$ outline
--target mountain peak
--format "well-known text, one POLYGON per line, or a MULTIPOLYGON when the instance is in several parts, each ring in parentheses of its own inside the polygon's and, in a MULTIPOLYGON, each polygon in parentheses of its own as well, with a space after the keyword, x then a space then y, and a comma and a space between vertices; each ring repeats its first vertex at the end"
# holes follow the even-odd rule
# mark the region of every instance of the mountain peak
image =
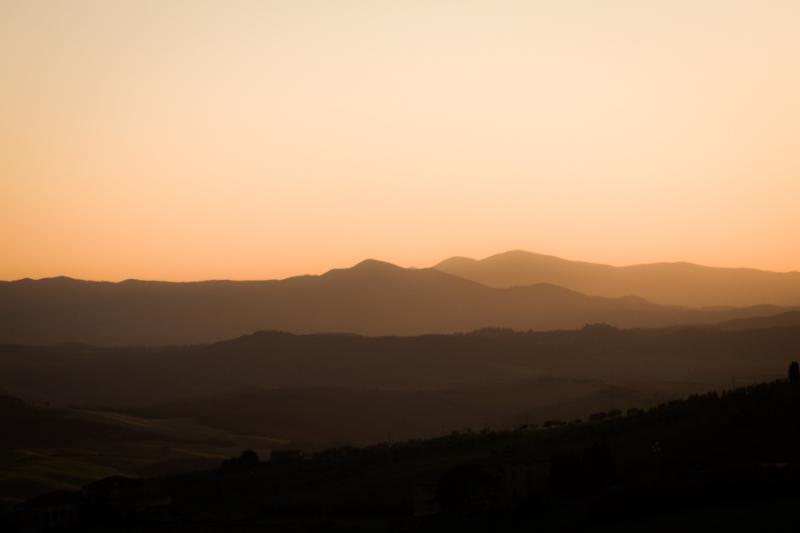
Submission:
POLYGON ((478 262, 477 260, 472 258, 461 256, 453 256, 445 259, 433 266, 434 269, 439 269, 441 270, 450 267, 468 266, 474 264, 478 262))
POLYGON ((366 259, 349 268, 343 268, 333 269, 324 274, 324 277, 353 275, 356 274, 360 276, 388 275, 401 273, 407 270, 399 266, 387 262, 374 259, 366 259))
POLYGON ((515 249, 489 256, 481 259, 477 259, 461 256, 456 256, 445 259, 433 267, 437 269, 478 267, 482 265, 491 264, 498 264, 519 263, 526 264, 534 260, 560 262, 566 262, 566 260, 555 256, 515 249))
POLYGON ((516 250, 512 250, 477 260, 454 258, 446 260, 433 267, 446 273, 496 288, 522 287, 543 283, 549 283, 588 295, 616 298, 628 297, 629 303, 636 303, 627 295, 634 295, 657 304, 694 307, 719 306, 747 307, 762 304, 793 306, 800 304, 800 278, 789 274, 749 269, 709 267, 686 262, 666 262, 624 266, 617 266, 564 259, 556 256, 516 250))
POLYGON ((384 261, 373 259, 365 259, 352 267, 348 270, 378 272, 384 271, 392 271, 405 270, 401 267, 384 261))
POLYGON ((26 278, 17 281, 22 282, 34 282, 54 284, 71 284, 84 282, 85 280, 78 279, 67 276, 61 275, 59 276, 47 277, 38 279, 26 278))
POLYGON ((522 257, 541 256, 545 255, 520 249, 514 249, 494 254, 484 259, 501 258, 513 258, 522 257))

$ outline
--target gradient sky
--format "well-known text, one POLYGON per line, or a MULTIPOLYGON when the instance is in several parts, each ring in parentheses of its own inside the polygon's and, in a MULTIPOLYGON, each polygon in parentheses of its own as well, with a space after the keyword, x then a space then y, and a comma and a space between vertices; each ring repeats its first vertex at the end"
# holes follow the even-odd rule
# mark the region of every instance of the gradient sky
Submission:
POLYGON ((0 279, 62 275, 94 279, 147 279, 268 278, 319 272, 374 256, 406 266, 427 266, 452 254, 481 257, 509 249, 525 249, 577 259, 623 264, 668 260, 800 271, 800 2, 777 0, 336 1, 0 0, 0 279))

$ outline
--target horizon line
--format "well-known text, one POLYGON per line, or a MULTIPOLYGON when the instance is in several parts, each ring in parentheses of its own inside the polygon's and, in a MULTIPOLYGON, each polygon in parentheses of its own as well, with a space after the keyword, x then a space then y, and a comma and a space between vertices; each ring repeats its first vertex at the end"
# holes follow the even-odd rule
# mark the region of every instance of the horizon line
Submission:
POLYGON ((333 267, 318 273, 307 273, 293 274, 285 277, 263 278, 218 278, 184 279, 144 278, 130 277, 115 279, 92 279, 62 274, 35 278, 27 276, 22 278, 8 279, 0 279, 1 283, 14 283, 30 281, 44 281, 61 279, 82 282, 105 283, 119 284, 129 282, 191 283, 234 282, 257 282, 280 281, 301 277, 312 277, 321 276, 336 270, 349 270, 369 262, 382 263, 406 270, 416 270, 435 269, 439 265, 447 261, 456 260, 467 260, 478 263, 505 255, 518 254, 550 258, 571 263, 579 263, 623 269, 647 266, 666 265, 682 265, 694 267, 724 270, 739 270, 778 274, 800 274, 800 270, 770 270, 761 268, 742 266, 717 266, 681 260, 623 264, 615 264, 589 261, 578 259, 569 259, 559 256, 520 249, 513 249, 493 254, 477 259, 473 257, 458 255, 449 256, 430 266, 421 267, 411 266, 403 266, 392 262, 370 257, 361 260, 349 266, 341 267, 333 267))

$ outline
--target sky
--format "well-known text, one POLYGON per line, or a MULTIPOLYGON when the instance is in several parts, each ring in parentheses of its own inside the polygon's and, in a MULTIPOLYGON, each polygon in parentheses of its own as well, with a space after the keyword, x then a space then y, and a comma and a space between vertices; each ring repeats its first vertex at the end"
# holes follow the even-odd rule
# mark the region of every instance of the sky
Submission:
POLYGON ((565 0, 405 1, 297 0, 0 0, 0 279, 64 275, 88 279, 268 279, 349 266, 367 257, 423 268, 455 254, 479 258, 514 248, 618 265, 662 261, 683 261, 784 271, 800 269, 800 2, 793 0, 565 0))

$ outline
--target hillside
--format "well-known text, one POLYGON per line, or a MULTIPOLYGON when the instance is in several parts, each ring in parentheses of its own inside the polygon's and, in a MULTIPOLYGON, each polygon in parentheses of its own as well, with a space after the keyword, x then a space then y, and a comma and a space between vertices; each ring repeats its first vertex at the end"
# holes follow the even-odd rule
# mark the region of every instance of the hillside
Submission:
POLYGON ((506 428, 525 423, 542 423, 551 418, 571 419, 589 416, 593 411, 615 408, 645 407, 655 404, 659 395, 610 386, 600 381, 545 377, 508 384, 431 391, 385 390, 370 388, 323 387, 236 391, 207 396, 186 398, 162 404, 119 410, 126 413, 149 419, 183 418, 238 434, 260 435, 283 440, 293 447, 306 449, 335 444, 363 444, 438 436, 457 430, 482 427, 506 428))
POLYGON ((150 345, 207 343, 266 329, 300 333, 341 332, 371 335, 412 335, 466 331, 487 327, 542 330, 578 328, 588 323, 604 322, 619 327, 656 327, 693 323, 707 323, 775 314, 782 309, 769 306, 735 309, 702 310, 660 306, 636 297, 607 298, 586 295, 546 283, 505 289, 493 288, 432 269, 405 269, 370 259, 348 269, 338 269, 319 276, 305 276, 273 281, 171 283, 130 280, 118 283, 94 282, 62 278, 0 282, 0 342, 37 345, 72 342, 106 345, 150 345))
POLYGON ((437 270, 494 287, 510 287, 525 286, 541 283, 550 283, 590 295, 613 297, 635 295, 663 305, 677 305, 693 307, 720 306, 750 306, 764 304, 787 306, 800 306, 800 272, 781 273, 739 268, 717 268, 679 262, 646 264, 621 267, 562 259, 557 257, 521 251, 512 251, 491 256, 481 260, 459 257, 450 258, 436 265, 437 270))
POLYGON ((780 327, 737 331, 695 327, 625 330, 599 325, 571 331, 517 332, 502 330, 482 330, 467 334, 433 335, 410 337, 371 337, 330 334, 298 335, 276 332, 263 332, 205 346, 160 348, 106 348, 76 345, 46 347, 0 346, 0 387, 21 398, 84 405, 146 405, 190 397, 251 389, 330 387, 416 391, 448 390, 517 383, 540 375, 599 380, 620 385, 635 383, 654 384, 659 388, 700 390, 729 385, 734 378, 741 384, 775 377, 775 368, 782 368, 796 355, 800 346, 800 327, 780 327))
POLYGON ((265 437, 243 436, 186 419, 170 418, 149 419, 126 414, 29 404, 11 396, 0 396, 0 505, 59 489, 76 489, 86 483, 115 474, 135 475, 140 474, 161 475, 207 468, 244 446, 266 451, 280 446, 282 442, 265 437))
POLYGON ((180 527, 181 531, 266 528, 287 531, 523 531, 527 530, 670 531, 744 530, 793 524, 800 495, 800 437, 798 385, 782 381, 675 401, 644 411, 608 415, 603 421, 580 421, 551 428, 457 433, 436 439, 353 448, 332 449, 308 456, 293 455, 262 462, 252 454, 226 463, 216 470, 162 479, 130 480, 114 478, 85 487, 83 495, 55 494, 29 502, 7 517, 7 525, 24 527, 37 510, 65 504, 80 505, 81 512, 71 519, 84 530, 127 531, 133 528, 180 527))

